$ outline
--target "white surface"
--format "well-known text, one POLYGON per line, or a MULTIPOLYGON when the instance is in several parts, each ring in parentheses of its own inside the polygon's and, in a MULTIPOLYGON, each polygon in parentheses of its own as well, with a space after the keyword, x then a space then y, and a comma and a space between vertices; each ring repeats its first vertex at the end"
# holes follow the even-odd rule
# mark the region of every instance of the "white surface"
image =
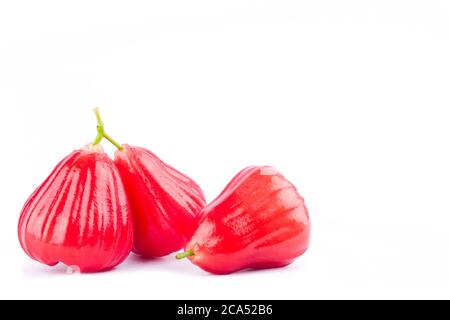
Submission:
MULTIPOLYGON (((2 208, 0 218, 0 298, 366 298, 450 298, 450 145, 450 3, 443 1, 202 1, 4 1, 0 3, 0 110, 2 154, 0 162, 0 189, 2 208), (64 155, 95 138, 94 106, 101 106, 107 131, 120 141, 148 147, 165 160, 197 180, 211 201, 239 169, 251 164, 272 164, 294 182, 307 200, 313 224, 311 249, 289 268, 217 277, 208 275, 187 261, 178 262, 171 256, 157 261, 142 261, 134 256, 112 272, 87 275, 67 275, 63 267, 49 268, 32 261, 20 250, 15 229, 22 205, 34 189, 64 155)), ((113 147, 104 144, 111 155, 113 147)))

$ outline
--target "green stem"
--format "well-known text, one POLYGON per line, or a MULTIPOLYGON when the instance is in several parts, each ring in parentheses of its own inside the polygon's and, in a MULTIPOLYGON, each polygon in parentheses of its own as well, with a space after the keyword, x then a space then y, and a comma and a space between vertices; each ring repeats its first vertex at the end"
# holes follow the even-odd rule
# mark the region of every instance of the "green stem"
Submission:
POLYGON ((94 141, 93 140, 93 145, 98 145, 101 141, 104 138, 114 145, 117 149, 122 150, 123 150, 123 147, 116 141, 107 134, 104 129, 104 125, 100 115, 100 111, 98 107, 94 109, 94 112, 96 116, 97 122, 97 135, 94 141))
POLYGON ((190 256, 194 256, 194 254, 193 250, 190 250, 183 252, 176 255, 176 259, 178 259, 179 260, 190 256))
POLYGON ((93 145, 97 145, 100 143, 104 136, 104 125, 101 118, 98 106, 97 108, 94 109, 94 112, 96 116, 97 122, 97 135, 94 141, 93 140, 93 145))
POLYGON ((103 132, 103 137, 111 143, 119 150, 123 150, 123 149, 122 145, 109 136, 108 134, 104 133, 103 132))
POLYGON ((97 108, 94 108, 94 112, 96 116, 97 122, 99 126, 103 126, 103 123, 101 118, 100 113, 99 107, 95 107, 97 108))

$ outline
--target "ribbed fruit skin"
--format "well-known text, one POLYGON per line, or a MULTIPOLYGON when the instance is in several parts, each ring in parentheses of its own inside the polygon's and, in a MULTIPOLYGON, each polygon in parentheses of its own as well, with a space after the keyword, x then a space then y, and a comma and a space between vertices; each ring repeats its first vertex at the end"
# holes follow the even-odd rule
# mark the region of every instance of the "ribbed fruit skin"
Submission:
POLYGON ((287 180, 277 169, 267 166, 253 166, 245 169, 236 175, 217 198, 203 210, 201 214, 202 218, 197 229, 186 246, 185 251, 192 250, 195 256, 188 257, 192 262, 207 271, 216 274, 226 274, 245 269, 259 269, 281 267, 288 265, 307 250, 309 243, 311 226, 308 212, 303 199, 299 194, 294 185, 287 180))
POLYGON ((181 249, 192 234, 198 222, 198 214, 205 205, 205 199, 202 190, 193 180, 162 161, 154 154, 146 149, 127 145, 123 145, 123 150, 116 151, 115 162, 124 183, 131 206, 134 222, 135 232, 133 252, 146 257, 161 257, 181 249))
POLYGON ((133 224, 127 197, 117 169, 112 160, 99 148, 85 148, 73 152, 60 162, 49 176, 30 197, 24 206, 19 220, 18 233, 21 246, 31 258, 51 266, 61 262, 81 272, 93 272, 111 269, 122 262, 131 252, 133 237, 133 224))

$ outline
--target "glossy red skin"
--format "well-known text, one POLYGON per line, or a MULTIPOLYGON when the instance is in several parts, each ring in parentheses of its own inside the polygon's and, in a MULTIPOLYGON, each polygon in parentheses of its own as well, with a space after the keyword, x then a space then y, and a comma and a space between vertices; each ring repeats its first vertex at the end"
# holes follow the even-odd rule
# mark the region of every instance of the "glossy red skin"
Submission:
POLYGON ((123 150, 116 151, 115 162, 120 173, 129 197, 132 210, 135 228, 135 234, 133 251, 145 257, 159 257, 167 255, 181 249, 192 234, 197 224, 199 213, 205 205, 205 200, 202 190, 193 180, 162 161, 150 151, 142 148, 123 145, 123 150))
POLYGON ((133 237, 133 224, 129 206, 125 191, 118 172, 112 160, 98 146, 90 148, 74 151, 59 163, 51 174, 37 189, 27 201, 22 211, 18 228, 18 233, 21 246, 30 257, 45 264, 52 266, 60 262, 81 272, 93 272, 111 269, 122 262, 131 252, 133 237))
POLYGON ((195 256, 188 257, 192 262, 208 272, 216 274, 226 274, 245 269, 259 269, 281 267, 288 265, 307 250, 310 237, 310 219, 303 199, 299 194, 293 184, 286 180, 275 168, 266 166, 256 166, 246 168, 236 175, 219 196, 202 211, 202 219, 193 236, 186 246, 185 251, 192 250, 195 256))

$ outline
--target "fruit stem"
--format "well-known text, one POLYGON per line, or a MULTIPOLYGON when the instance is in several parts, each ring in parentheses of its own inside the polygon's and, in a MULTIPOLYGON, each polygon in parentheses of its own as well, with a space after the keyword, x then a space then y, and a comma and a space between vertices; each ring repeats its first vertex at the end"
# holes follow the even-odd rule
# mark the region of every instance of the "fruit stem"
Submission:
POLYGON ((104 130, 104 125, 100 115, 100 111, 98 107, 93 109, 96 116, 97 122, 97 135, 94 141, 93 140, 93 145, 98 145, 101 141, 104 138, 114 145, 117 149, 122 150, 123 150, 123 148, 121 144, 120 144, 108 135, 104 130))
POLYGON ((187 257, 192 256, 194 256, 194 254, 193 250, 190 250, 183 252, 176 255, 176 259, 180 260, 187 257))
POLYGON ((96 116, 97 122, 97 135, 94 141, 93 140, 93 145, 97 145, 100 143, 104 136, 104 125, 101 118, 98 106, 97 108, 94 109, 94 112, 96 116))
POLYGON ((116 147, 119 150, 123 150, 123 149, 122 145, 109 136, 107 133, 103 133, 103 137, 116 147))

